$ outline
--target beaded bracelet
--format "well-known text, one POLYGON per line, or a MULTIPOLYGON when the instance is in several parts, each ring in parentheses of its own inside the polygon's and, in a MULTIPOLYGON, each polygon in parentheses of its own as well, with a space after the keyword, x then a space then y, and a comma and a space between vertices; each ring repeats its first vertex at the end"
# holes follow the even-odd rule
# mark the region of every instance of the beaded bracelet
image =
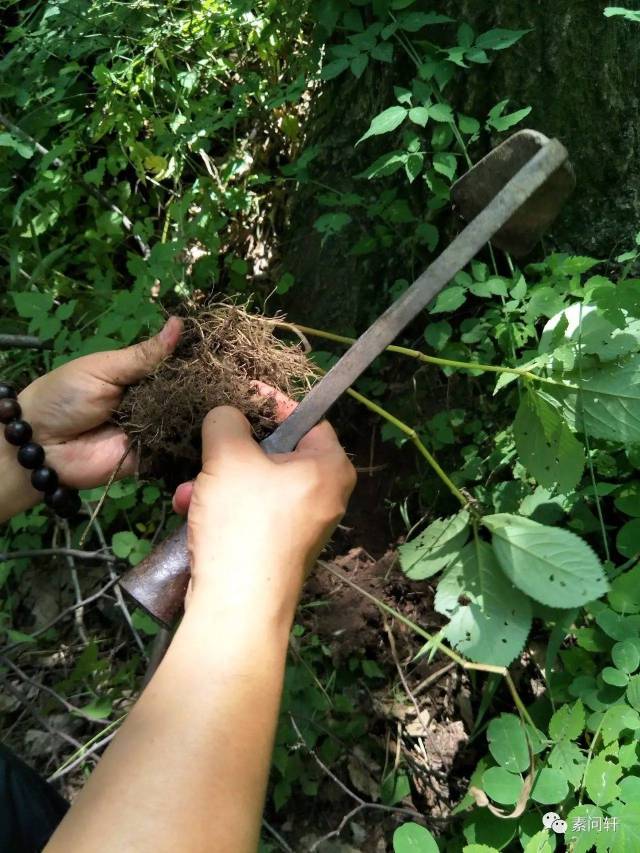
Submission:
POLYGON ((22 410, 15 391, 12 387, 4 383, 0 383, 0 423, 5 424, 4 435, 8 443, 18 447, 17 460, 25 468, 31 470, 31 483, 35 489, 44 493, 44 502, 62 518, 69 518, 77 513, 82 504, 77 490, 60 485, 57 473, 50 467, 44 465, 45 455, 43 447, 32 440, 32 429, 29 423, 22 419, 22 410))

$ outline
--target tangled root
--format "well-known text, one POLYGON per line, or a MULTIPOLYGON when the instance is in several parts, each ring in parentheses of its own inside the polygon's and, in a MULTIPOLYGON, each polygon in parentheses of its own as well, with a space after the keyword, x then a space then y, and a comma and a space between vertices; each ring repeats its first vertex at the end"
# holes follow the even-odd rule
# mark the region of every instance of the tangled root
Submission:
POLYGON ((291 346, 275 337, 273 320, 250 314, 237 304, 221 303, 186 317, 183 335, 174 355, 162 363, 155 372, 128 389, 114 418, 140 450, 140 474, 173 480, 193 476, 199 469, 202 421, 209 410, 220 405, 231 405, 243 412, 250 422, 258 441, 276 426, 274 400, 257 395, 253 382, 260 380, 295 399, 305 392, 314 374, 314 369, 299 345, 291 346))

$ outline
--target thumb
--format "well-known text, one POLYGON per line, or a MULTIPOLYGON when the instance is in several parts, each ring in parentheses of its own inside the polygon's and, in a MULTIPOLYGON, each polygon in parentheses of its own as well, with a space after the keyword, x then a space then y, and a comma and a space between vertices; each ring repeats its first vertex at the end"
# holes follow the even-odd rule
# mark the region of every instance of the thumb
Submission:
POLYGON ((100 353, 92 356, 93 362, 92 367, 95 373, 100 375, 105 381, 122 386, 133 384, 139 381, 152 371, 167 357, 173 352, 179 340, 183 327, 182 320, 176 317, 169 317, 162 330, 152 338, 122 349, 100 353))
POLYGON ((223 457, 233 457, 235 461, 240 457, 247 460, 264 458, 264 454, 253 438, 250 423, 239 410, 229 406, 221 406, 210 411, 205 418, 202 429, 202 449, 203 467, 210 463, 214 463, 223 457))

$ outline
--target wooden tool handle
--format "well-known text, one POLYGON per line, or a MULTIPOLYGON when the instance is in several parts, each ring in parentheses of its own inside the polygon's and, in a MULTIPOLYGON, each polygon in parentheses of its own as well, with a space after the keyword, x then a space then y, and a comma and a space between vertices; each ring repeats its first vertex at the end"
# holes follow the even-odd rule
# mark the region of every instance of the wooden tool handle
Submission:
POLYGON ((187 525, 183 524, 166 539, 140 563, 125 573, 119 581, 121 588, 155 619, 168 628, 175 622, 182 610, 190 576, 190 563, 187 542, 187 525))
MULTIPOLYGON (((182 611, 190 577, 190 562, 187 541, 187 525, 183 524, 142 561, 123 575, 119 582, 120 586, 135 602, 166 627, 171 627, 182 611)), ((269 436, 262 441, 261 446, 266 453, 284 453, 293 450, 303 435, 289 424, 288 419, 269 436)))

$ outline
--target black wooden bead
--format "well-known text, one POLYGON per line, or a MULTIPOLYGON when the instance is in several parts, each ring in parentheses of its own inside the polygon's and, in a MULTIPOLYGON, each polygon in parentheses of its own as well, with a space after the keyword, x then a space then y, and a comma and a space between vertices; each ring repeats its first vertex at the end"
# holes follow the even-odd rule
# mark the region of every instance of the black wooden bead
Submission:
POLYGON ((11 386, 5 383, 0 383, 0 399, 6 399, 4 398, 12 399, 16 399, 16 394, 15 389, 11 386))
POLYGON ((20 448, 17 454, 18 462, 24 467, 28 469, 36 469, 41 467, 44 463, 45 455, 43 447, 35 442, 29 442, 20 448))
POLYGON ((59 481, 58 476, 52 468, 46 467, 40 467, 33 471, 31 478, 31 482, 34 488, 47 494, 52 493, 58 488, 59 481))
POLYGON ((0 398, 0 422, 6 424, 13 420, 20 419, 22 412, 20 405, 16 399, 10 398, 0 398))
POLYGON ((45 496, 45 503, 58 514, 61 518, 68 518, 74 515, 79 511, 81 504, 81 500, 77 491, 64 486, 59 486, 55 491, 45 496))
POLYGON ((32 436, 32 428, 26 421, 18 419, 12 421, 6 425, 4 433, 6 440, 11 444, 17 446, 22 446, 31 440, 32 436))

